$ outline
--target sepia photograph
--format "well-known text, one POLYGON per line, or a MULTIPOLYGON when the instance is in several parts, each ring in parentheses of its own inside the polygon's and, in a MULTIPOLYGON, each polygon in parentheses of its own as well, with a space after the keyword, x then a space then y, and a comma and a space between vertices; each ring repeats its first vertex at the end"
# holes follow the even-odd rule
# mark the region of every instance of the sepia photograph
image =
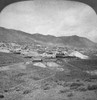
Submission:
POLYGON ((0 0, 0 100, 97 100, 97 0, 0 0))

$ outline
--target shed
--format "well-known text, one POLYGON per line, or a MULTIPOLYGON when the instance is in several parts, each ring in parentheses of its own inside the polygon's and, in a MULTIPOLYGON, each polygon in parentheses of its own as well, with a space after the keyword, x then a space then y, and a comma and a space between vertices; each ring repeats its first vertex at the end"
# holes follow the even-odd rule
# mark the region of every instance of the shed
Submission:
POLYGON ((44 61, 40 58, 33 58, 32 62, 41 62, 44 61))

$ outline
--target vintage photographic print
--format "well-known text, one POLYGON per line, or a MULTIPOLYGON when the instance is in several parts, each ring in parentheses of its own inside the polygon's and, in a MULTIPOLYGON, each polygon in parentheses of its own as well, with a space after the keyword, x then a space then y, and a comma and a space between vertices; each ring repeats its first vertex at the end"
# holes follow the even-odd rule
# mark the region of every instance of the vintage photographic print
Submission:
POLYGON ((97 0, 0 0, 0 100, 97 100, 97 0))

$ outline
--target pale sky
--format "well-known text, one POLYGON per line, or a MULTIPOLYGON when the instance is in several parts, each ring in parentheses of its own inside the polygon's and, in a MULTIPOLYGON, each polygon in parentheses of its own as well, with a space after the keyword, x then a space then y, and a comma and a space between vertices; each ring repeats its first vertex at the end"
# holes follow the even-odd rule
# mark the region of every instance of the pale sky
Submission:
POLYGON ((33 34, 34 33, 38 33, 42 34, 47 35, 47 34, 57 36, 65 36, 76 35, 86 37, 92 40, 97 42, 97 16, 94 10, 89 6, 85 4, 78 2, 69 1, 61 0, 35 0, 31 1, 25 1, 14 3, 9 5, 3 9, 0 15, 0 26, 13 29, 19 30, 33 34))

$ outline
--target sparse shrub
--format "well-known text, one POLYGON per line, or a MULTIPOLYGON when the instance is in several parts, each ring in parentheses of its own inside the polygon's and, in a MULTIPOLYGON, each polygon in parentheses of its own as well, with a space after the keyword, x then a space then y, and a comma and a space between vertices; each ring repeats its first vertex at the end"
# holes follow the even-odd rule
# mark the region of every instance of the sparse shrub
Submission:
POLYGON ((3 99, 4 97, 4 95, 2 94, 0 94, 0 98, 3 99))
POLYGON ((70 91, 67 89, 63 89, 65 90, 60 90, 59 93, 65 93, 70 91))
POLYGON ((91 82, 95 82, 93 81, 97 80, 97 75, 93 76, 92 76, 84 80, 84 81, 91 82))
POLYGON ((14 76, 18 77, 21 77, 28 74, 24 73, 20 73, 22 72, 18 73, 18 74, 14 76))
POLYGON ((67 82, 68 83, 63 82, 65 83, 61 86, 66 87, 70 87, 71 84, 67 82))
POLYGON ((79 87, 77 90, 81 92, 84 92, 88 90, 84 87, 79 87))
POLYGON ((92 82, 92 79, 86 79, 83 81, 92 82))
POLYGON ((73 93, 70 93, 66 96, 71 97, 73 96, 73 93))
POLYGON ((16 89, 16 91, 20 91, 20 89, 16 89))
POLYGON ((97 90, 97 85, 90 85, 92 86, 88 85, 87 89, 90 90, 97 90))
POLYGON ((24 94, 28 94, 32 91, 30 90, 26 90, 22 93, 24 94))
POLYGON ((70 89, 76 89, 81 86, 83 86, 83 84, 81 83, 73 83, 70 85, 70 89))
POLYGON ((41 78, 37 77, 33 77, 34 80, 39 80, 41 78))
POLYGON ((63 82, 61 81, 57 81, 57 85, 63 85, 63 82))
POLYGON ((6 90, 5 88, 4 92, 8 92, 7 88, 6 90))
POLYGON ((46 82, 41 84, 41 89, 46 90, 48 90, 52 88, 54 88, 58 85, 54 82, 51 81, 47 82, 49 81, 46 82))
POLYGON ((97 100, 96 98, 88 98, 85 100, 97 100))
POLYGON ((46 84, 42 84, 41 88, 44 90, 49 90, 51 88, 49 83, 44 83, 46 84))
POLYGON ((51 88, 48 86, 43 88, 45 89, 43 90, 49 90, 51 88))
POLYGON ((77 78, 76 82, 80 82, 79 78, 78 80, 77 78))

